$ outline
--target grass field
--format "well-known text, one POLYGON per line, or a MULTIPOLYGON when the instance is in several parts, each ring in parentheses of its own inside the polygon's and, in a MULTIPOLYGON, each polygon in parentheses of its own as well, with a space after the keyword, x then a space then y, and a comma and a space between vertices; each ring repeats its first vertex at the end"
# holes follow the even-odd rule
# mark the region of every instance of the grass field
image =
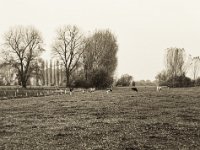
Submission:
POLYGON ((61 149, 74 150, 72 149, 89 150, 91 149, 96 150, 112 150, 163 149, 200 149, 200 88, 165 89, 160 92, 156 92, 154 88, 140 88, 138 93, 131 91, 130 88, 116 88, 113 92, 108 94, 104 91, 97 91, 93 93, 85 93, 77 92, 72 95, 62 95, 5 100, 0 100, 0 149, 17 149, 21 150, 42 149, 50 150, 61 149))

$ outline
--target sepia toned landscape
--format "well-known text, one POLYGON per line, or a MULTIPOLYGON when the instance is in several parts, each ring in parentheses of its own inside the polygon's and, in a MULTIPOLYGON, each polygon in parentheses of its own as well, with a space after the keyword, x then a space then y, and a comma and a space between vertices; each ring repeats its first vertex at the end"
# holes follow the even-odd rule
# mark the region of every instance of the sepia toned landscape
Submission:
POLYGON ((41 97, 37 97, 17 99, 5 100, 0 101, 0 134, 1 138, 0 143, 0 149, 62 149, 103 149, 112 150, 120 149, 124 150, 155 149, 198 149, 200 145, 199 139, 200 135, 200 100, 199 88, 166 89, 157 93, 155 87, 138 87, 139 92, 134 92, 129 88, 117 88, 111 93, 107 94, 105 90, 97 91, 93 93, 83 93, 79 91, 75 92, 72 96, 68 95, 61 95, 41 97))
POLYGON ((0 0, 0 16, 1 20, 0 27, 0 150, 196 150, 200 149, 200 46, 199 42, 200 32, 200 1, 196 0, 191 1, 185 0, 123 0, 10 0, 0 0))

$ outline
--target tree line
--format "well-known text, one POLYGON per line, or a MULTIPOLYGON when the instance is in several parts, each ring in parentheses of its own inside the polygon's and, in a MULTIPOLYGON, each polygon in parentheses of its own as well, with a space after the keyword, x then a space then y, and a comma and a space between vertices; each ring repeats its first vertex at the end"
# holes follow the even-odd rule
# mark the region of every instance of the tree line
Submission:
MULTIPOLYGON (((117 66, 117 56, 116 56, 118 49, 117 39, 115 35, 109 30, 98 30, 87 36, 84 35, 77 26, 66 25, 61 27, 56 30, 56 36, 51 45, 51 50, 54 60, 56 59, 59 60, 60 68, 62 68, 62 72, 64 73, 63 82, 65 82, 66 87, 74 86, 75 87, 89 87, 104 88, 112 85, 114 72, 117 66)), ((41 32, 34 27, 30 26, 17 26, 9 29, 9 31, 4 34, 3 40, 4 42, 1 47, 1 55, 3 59, 1 63, 0 67, 7 65, 11 66, 16 73, 18 78, 19 83, 22 87, 26 88, 31 76, 36 75, 40 76, 48 73, 48 71, 44 72, 45 71, 44 67, 48 68, 48 63, 44 63, 41 59, 41 54, 45 51, 44 46, 44 42, 42 37, 41 32)), ((50 60, 49 68, 52 68, 52 64, 50 60)), ((52 76, 51 72, 48 76, 52 76)), ((47 79, 51 79, 54 77, 50 77, 47 79)))
POLYGON ((200 86, 200 79, 199 75, 200 67, 200 58, 199 56, 193 57, 191 55, 187 56, 184 48, 180 48, 172 47, 166 49, 165 58, 165 69, 159 73, 156 77, 156 79, 159 85, 167 86, 172 87, 183 87, 200 86), (188 73, 189 71, 192 76, 192 78, 191 78, 186 75, 190 74, 188 73))
POLYGON ((165 69, 156 75, 156 79, 155 81, 145 80, 138 81, 134 81, 132 76, 128 74, 125 74, 120 77, 115 83, 116 86, 131 86, 129 85, 136 86, 154 86, 156 85, 174 87, 185 87, 200 86, 200 78, 199 74, 200 70, 200 58, 199 56, 193 57, 190 55, 187 56, 184 48, 180 48, 172 47, 171 48, 167 48, 165 51, 164 59, 165 65, 165 69), (187 76, 190 74, 190 77, 187 76))

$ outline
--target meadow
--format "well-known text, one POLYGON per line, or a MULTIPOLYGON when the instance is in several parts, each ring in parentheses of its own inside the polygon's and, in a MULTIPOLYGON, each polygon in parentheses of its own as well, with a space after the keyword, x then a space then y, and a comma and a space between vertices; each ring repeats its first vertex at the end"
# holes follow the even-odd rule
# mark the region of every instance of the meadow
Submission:
POLYGON ((44 96, 40 97, 19 98, 0 100, 0 149, 11 150, 9 149, 20 150, 42 149, 51 150, 61 149, 72 150, 140 150, 144 149, 148 150, 159 149, 200 149, 200 88, 196 88, 164 89, 160 92, 156 92, 156 87, 138 87, 139 93, 135 92, 128 88, 114 88, 113 91, 107 94, 105 90, 100 90, 90 93, 74 92, 71 96, 68 94, 44 96))

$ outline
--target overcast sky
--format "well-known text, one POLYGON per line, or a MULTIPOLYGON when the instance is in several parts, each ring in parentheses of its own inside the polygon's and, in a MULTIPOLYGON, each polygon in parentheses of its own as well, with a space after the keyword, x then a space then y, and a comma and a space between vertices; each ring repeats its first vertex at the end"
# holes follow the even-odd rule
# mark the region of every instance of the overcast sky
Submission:
MULTIPOLYGON (((163 69, 164 69, 164 50, 169 47, 174 47, 185 48, 187 54, 191 54, 193 56, 200 56, 200 0, 0 0, 0 35, 2 36, 11 27, 17 25, 32 25, 42 32, 46 49, 50 49, 51 42, 55 36, 55 29, 63 25, 76 25, 85 33, 93 32, 96 29, 110 29, 116 36, 119 44, 118 59, 117 76, 127 73, 133 76, 135 80, 147 79, 154 80, 157 73, 163 69)), ((0 43, 3 42, 1 38, 0 43)))

